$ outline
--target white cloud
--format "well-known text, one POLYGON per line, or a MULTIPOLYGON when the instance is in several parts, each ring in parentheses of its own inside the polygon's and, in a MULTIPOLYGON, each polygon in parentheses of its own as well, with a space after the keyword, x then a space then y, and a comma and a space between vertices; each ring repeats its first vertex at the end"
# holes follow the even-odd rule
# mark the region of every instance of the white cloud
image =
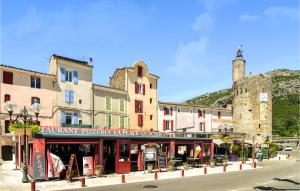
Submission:
POLYGON ((214 21, 212 16, 209 12, 205 12, 203 13, 196 18, 195 22, 194 22, 192 27, 194 31, 202 31, 210 29, 212 26, 213 28, 214 21))
POLYGON ((167 70, 172 73, 177 75, 190 74, 194 74, 204 70, 201 66, 201 61, 205 56, 206 51, 208 43, 208 39, 204 37, 200 39, 201 40, 188 42, 187 44, 180 44, 175 54, 175 64, 168 68, 167 70))
POLYGON ((259 16, 257 15, 252 15, 247 13, 240 16, 240 18, 241 21, 249 21, 249 22, 253 21, 257 21, 259 18, 259 16))
POLYGON ((297 8, 293 7, 277 6, 272 6, 274 7, 269 7, 265 9, 264 10, 262 13, 256 14, 250 14, 246 13, 241 15, 240 18, 241 21, 247 22, 251 22, 261 20, 265 20, 269 19, 278 20, 282 19, 295 20, 299 19, 299 11, 297 8))
POLYGON ((263 14, 267 17, 274 18, 281 18, 292 19, 292 20, 300 18, 299 17, 299 10, 297 8, 293 7, 290 7, 278 6, 276 7, 270 7, 264 10, 263 14))

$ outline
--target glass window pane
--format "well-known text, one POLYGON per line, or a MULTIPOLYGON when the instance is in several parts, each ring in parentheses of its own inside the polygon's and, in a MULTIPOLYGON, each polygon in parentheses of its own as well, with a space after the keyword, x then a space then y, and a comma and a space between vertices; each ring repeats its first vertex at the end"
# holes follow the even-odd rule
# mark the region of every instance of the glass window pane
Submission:
POLYGON ((119 150, 120 154, 120 158, 119 160, 120 162, 129 161, 129 144, 127 143, 124 143, 120 144, 119 150))

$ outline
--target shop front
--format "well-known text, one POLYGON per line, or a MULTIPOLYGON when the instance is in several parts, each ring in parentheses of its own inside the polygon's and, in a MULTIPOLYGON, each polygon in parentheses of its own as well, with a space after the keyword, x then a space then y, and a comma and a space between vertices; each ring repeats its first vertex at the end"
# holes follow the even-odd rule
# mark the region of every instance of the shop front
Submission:
MULTIPOLYGON (((190 138, 174 137, 162 132, 115 129, 96 129, 65 127, 41 127, 41 132, 34 136, 28 138, 28 172, 31 177, 38 180, 46 180, 56 178, 64 179, 70 176, 95 175, 100 176, 100 175, 113 173, 124 174, 133 171, 140 171, 145 170, 149 165, 153 168, 163 168, 167 169, 167 163, 178 155, 178 146, 182 146, 187 145, 190 153, 195 151, 197 146, 205 148, 205 145, 212 146, 212 139, 208 138, 190 138)), ((23 142, 17 142, 19 154, 17 156, 20 167, 23 160, 23 142)), ((204 150, 194 157, 194 154, 189 156, 201 159, 204 155, 209 153, 204 150)))

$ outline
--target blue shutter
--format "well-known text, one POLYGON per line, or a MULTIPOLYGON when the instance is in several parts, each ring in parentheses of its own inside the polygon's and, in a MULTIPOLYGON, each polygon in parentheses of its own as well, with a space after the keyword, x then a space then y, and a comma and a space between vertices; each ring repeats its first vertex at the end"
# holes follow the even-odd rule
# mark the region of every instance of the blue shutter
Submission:
POLYGON ((71 89, 69 92, 69 103, 74 103, 74 93, 71 89))
POLYGON ((66 103, 70 103, 69 100, 69 90, 65 90, 65 101, 66 103))
POLYGON ((65 79, 65 69, 61 67, 60 69, 61 73, 61 81, 63 81, 64 83, 65 79))
POLYGON ((73 71, 73 82, 74 84, 78 84, 78 72, 77 71, 73 71))
POLYGON ((76 124, 77 126, 78 122, 78 116, 76 112, 74 112, 72 118, 72 124, 76 124))
POLYGON ((61 113, 61 124, 64 123, 66 123, 66 117, 64 112, 62 110, 61 113))

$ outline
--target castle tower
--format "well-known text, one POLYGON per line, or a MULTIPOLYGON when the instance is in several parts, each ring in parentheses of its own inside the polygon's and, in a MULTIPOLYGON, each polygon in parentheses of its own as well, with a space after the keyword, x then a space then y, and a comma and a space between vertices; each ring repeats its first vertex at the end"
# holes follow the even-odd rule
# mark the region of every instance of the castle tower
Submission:
POLYGON ((242 47, 241 45, 238 49, 236 56, 236 59, 232 61, 232 69, 233 85, 236 84, 234 83, 244 78, 245 76, 245 65, 246 61, 243 58, 242 51, 242 47))

